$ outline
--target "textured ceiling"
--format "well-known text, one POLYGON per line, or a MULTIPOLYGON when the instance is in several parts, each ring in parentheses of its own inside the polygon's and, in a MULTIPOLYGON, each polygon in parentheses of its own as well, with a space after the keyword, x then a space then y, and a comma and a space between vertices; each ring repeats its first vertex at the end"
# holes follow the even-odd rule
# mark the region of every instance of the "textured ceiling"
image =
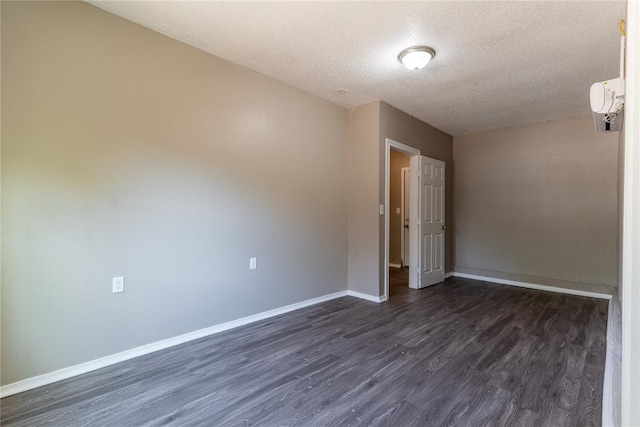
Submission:
POLYGON ((567 117, 589 113, 589 86, 594 82, 617 77, 619 73, 619 34, 616 28, 618 19, 624 17, 626 3, 597 1, 435 2, 307 2, 127 1, 89 1, 94 5, 171 37, 346 107, 351 107, 380 99, 448 133, 455 135, 567 117), (416 72, 405 69, 396 59, 401 50, 415 44, 427 44, 436 50, 436 58, 424 69, 416 72))

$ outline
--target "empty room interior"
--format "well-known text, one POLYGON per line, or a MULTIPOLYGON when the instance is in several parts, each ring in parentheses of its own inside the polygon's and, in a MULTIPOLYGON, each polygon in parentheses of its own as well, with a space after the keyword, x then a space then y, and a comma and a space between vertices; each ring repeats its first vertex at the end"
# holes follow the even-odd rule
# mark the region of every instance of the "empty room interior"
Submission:
POLYGON ((640 148, 640 1, 247 2, 243 1, 2 1, 1 6, 1 269, 0 424, 10 426, 240 425, 547 426, 640 426, 640 148))

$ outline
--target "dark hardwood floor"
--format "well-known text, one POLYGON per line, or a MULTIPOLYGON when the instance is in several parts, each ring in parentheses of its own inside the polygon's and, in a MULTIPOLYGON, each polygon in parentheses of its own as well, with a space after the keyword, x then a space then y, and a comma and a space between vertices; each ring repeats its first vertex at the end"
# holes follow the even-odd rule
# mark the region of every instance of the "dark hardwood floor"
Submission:
POLYGON ((406 288, 406 270, 393 269, 389 302, 378 304, 345 297, 181 345, 44 387, 2 399, 0 421, 3 426, 72 425, 258 425, 269 426, 292 425, 323 426, 362 425, 423 426, 455 425, 460 426, 579 426, 600 425, 607 308, 606 301, 451 278, 444 283, 418 291, 406 288))

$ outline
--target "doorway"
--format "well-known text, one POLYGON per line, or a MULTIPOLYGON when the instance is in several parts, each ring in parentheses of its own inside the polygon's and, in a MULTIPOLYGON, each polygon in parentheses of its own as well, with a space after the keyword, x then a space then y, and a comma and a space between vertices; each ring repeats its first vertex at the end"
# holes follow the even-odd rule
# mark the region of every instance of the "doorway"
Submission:
POLYGON ((440 283, 444 281, 444 262, 445 198, 445 162, 421 156, 419 150, 387 138, 385 145, 385 168, 384 205, 381 205, 381 214, 384 214, 384 258, 382 267, 384 282, 384 294, 381 300, 387 300, 390 296, 390 273, 394 273, 393 281, 401 280, 401 286, 407 291, 407 281, 401 276, 408 275, 408 288, 418 289, 440 283), (405 204, 391 197, 391 181, 395 178, 402 183, 402 166, 392 174, 392 158, 396 158, 398 154, 409 157, 409 166, 408 179, 403 180, 408 184, 409 209, 408 232, 404 235, 404 220, 401 221, 402 209, 405 204), (393 239, 400 255, 391 246, 391 239, 394 232, 400 239, 393 239), (408 252, 402 240, 408 236, 408 252), (409 267, 407 272, 402 268, 406 261, 409 267), (398 273, 403 274, 398 278, 398 273))
POLYGON ((388 243, 389 261, 388 265, 389 285, 389 298, 400 295, 407 292, 409 287, 409 258, 410 251, 408 247, 409 239, 410 210, 408 206, 410 201, 410 160, 409 156, 391 147, 389 159, 389 238, 388 243))
MULTIPOLYGON (((412 165, 419 165, 420 151, 414 148, 390 139, 386 139, 385 150, 385 192, 384 215, 385 230, 384 249, 384 292, 383 301, 390 297, 390 282, 394 281, 394 285, 405 290, 409 288, 418 288, 417 276, 419 272, 417 265, 418 234, 410 232, 416 229, 410 226, 411 222, 416 225, 418 205, 418 175, 410 173, 412 165), (407 194, 403 194, 403 167, 408 171, 409 186, 405 183, 407 194), (408 239, 404 232, 405 221, 409 226, 408 239), (409 241, 405 245, 405 239, 409 241)), ((417 171, 417 166, 412 167, 417 171)))

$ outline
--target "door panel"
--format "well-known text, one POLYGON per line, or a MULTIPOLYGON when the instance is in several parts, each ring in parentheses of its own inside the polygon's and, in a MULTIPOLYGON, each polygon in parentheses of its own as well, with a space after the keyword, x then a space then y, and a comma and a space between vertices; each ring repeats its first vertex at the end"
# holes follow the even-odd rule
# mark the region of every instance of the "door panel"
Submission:
POLYGON ((423 185, 423 192, 422 203, 424 204, 422 212, 423 212, 422 219, 423 217, 423 221, 431 222, 432 220, 433 206, 432 208, 433 196, 433 186, 429 184, 423 185))
POLYGON ((444 245, 443 242, 443 233, 435 235, 434 247, 434 251, 433 264, 435 270, 439 270, 443 269, 443 256, 442 249, 444 245))
POLYGON ((431 253, 433 248, 432 235, 422 235, 423 242, 423 246, 424 250, 422 252, 422 269, 423 273, 428 273, 432 271, 432 262, 433 258, 431 253))
POLYGON ((420 251, 419 288, 426 287, 444 281, 444 213, 445 167, 444 162, 420 156, 420 199, 419 222, 420 234, 420 251))
POLYGON ((444 190, 442 186, 436 186, 433 190, 433 217, 435 222, 443 223, 443 190, 444 190))

